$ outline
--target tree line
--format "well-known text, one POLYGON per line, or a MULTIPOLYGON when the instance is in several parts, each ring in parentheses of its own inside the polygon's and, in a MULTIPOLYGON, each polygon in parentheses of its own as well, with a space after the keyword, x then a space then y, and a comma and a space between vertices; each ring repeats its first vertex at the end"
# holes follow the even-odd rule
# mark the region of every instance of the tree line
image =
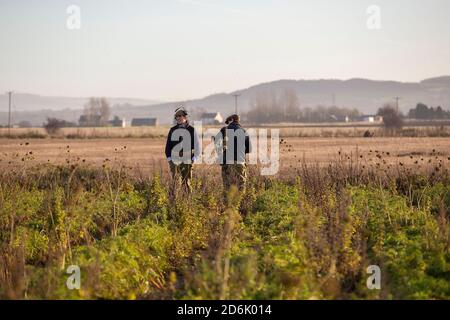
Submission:
POLYGON ((450 111, 444 110, 441 106, 435 107, 437 108, 429 107, 423 103, 418 103, 414 109, 410 109, 408 115, 408 117, 413 119, 432 120, 450 119, 450 111))
MULTIPOLYGON (((110 104, 106 98, 99 98, 91 97, 87 103, 84 106, 82 117, 79 119, 83 119, 82 124, 80 121, 80 125, 85 126, 107 126, 111 113, 111 109, 110 104)), ((70 127, 74 127, 79 126, 75 123, 55 118, 47 118, 47 122, 43 125, 46 130, 48 134, 54 134, 58 132, 61 128, 70 127)))
POLYGON ((331 106, 318 106, 314 108, 306 107, 301 109, 299 99, 296 90, 288 89, 280 92, 273 91, 269 92, 260 92, 253 97, 250 101, 250 109, 246 114, 247 121, 252 122, 264 123, 297 122, 322 122, 345 121, 345 117, 353 118, 359 116, 360 112, 355 108, 350 108, 331 106))

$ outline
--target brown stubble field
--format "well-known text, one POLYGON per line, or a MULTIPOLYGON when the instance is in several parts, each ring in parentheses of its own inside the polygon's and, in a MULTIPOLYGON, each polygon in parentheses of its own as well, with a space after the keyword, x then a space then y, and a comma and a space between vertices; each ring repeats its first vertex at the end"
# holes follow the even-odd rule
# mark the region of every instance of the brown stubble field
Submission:
MULTIPOLYGON (((303 163, 310 164, 326 165, 335 160, 358 161, 361 166, 412 166, 419 170, 436 164, 445 167, 449 167, 450 147, 450 138, 421 138, 399 137, 355 138, 353 137, 337 138, 286 137, 281 139, 280 150, 280 169, 296 168, 303 163)), ((165 138, 120 138, 98 139, 53 139, 0 139, 0 168, 5 169, 17 167, 27 167, 45 163, 56 164, 74 164, 94 166, 125 166, 129 169, 136 169, 143 172, 166 170, 164 151, 165 138)), ((206 169, 215 169, 208 165, 206 169)))

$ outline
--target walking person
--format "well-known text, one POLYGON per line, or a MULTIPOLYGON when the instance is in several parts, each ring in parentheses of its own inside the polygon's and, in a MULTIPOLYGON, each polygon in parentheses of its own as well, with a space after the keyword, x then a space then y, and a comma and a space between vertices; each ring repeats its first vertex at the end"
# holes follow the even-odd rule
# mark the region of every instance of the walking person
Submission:
POLYGON ((215 138, 216 150, 218 150, 221 167, 224 192, 227 193, 232 185, 236 185, 240 193, 244 194, 246 189, 247 173, 246 154, 251 153, 251 144, 250 139, 247 133, 240 123, 240 118, 237 114, 233 114, 226 119, 226 126, 222 128, 215 138))
POLYGON ((188 113, 183 107, 179 107, 175 111, 174 117, 177 124, 171 128, 168 134, 165 149, 165 154, 169 164, 175 188, 176 189, 181 185, 185 191, 190 193, 192 190, 191 182, 193 169, 193 163, 198 159, 201 154, 201 146, 199 142, 199 138, 197 132, 193 126, 191 126, 188 120, 188 113))

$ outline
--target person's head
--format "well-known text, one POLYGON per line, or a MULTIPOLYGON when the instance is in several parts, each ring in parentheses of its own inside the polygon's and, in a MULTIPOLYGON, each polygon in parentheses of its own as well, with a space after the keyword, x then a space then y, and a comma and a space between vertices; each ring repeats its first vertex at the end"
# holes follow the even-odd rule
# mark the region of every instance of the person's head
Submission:
POLYGON ((240 119, 239 115, 235 114, 234 114, 230 116, 226 119, 225 123, 228 124, 226 125, 233 123, 233 122, 238 123, 239 123, 240 119))
POLYGON ((174 117, 177 123, 178 124, 180 125, 188 123, 187 122, 187 117, 188 115, 184 107, 180 107, 175 110, 175 114, 174 117))

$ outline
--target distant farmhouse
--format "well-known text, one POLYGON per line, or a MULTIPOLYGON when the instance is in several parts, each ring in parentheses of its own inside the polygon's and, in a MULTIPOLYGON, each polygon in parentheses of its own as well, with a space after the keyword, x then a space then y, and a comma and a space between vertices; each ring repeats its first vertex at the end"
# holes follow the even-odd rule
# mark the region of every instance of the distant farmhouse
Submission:
POLYGON ((132 118, 131 126, 135 126, 133 127, 140 126, 158 126, 158 119, 156 118, 134 118, 133 120, 132 118))
POLYGON ((350 122, 350 120, 351 120, 349 116, 342 116, 330 115, 331 120, 337 122, 350 122))
POLYGON ((383 117, 378 115, 363 115, 358 117, 354 120, 357 121, 372 123, 382 123, 383 121, 383 117))
POLYGON ((108 121, 108 124, 113 127, 126 127, 126 123, 125 118, 120 119, 118 116, 114 116, 113 120, 108 121))
POLYGON ((220 112, 215 112, 217 113, 203 113, 201 116, 201 118, 202 124, 207 125, 215 125, 223 123, 224 120, 220 112))
POLYGON ((383 121, 383 117, 378 115, 363 115, 354 117, 346 116, 342 116, 330 115, 330 120, 334 122, 343 122, 347 123, 352 122, 357 122, 378 123, 382 123, 383 121))

